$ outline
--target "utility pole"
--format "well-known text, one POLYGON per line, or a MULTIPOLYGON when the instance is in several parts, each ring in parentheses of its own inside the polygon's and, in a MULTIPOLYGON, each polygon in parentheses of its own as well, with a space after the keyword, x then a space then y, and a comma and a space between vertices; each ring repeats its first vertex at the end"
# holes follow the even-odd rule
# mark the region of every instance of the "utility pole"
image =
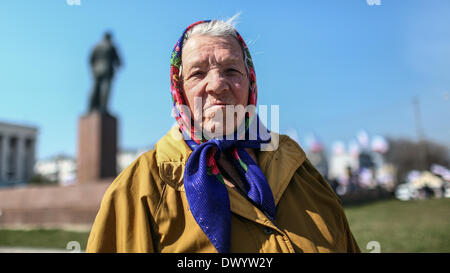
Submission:
POLYGON ((419 160, 421 165, 423 169, 427 169, 427 149, 425 140, 425 136, 422 125, 420 111, 420 104, 418 96, 415 96, 412 101, 414 112, 415 117, 416 129, 418 140, 418 146, 420 150, 419 160))

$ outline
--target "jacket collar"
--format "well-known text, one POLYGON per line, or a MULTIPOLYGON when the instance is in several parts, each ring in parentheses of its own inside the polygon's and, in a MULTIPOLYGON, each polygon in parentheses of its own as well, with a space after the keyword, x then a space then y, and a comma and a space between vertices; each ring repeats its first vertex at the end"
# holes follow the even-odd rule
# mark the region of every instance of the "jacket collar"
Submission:
MULTIPOLYGON (((287 136, 277 134, 272 132, 272 145, 276 146, 278 140, 278 148, 271 151, 258 151, 257 154, 259 165, 269 183, 271 189, 274 195, 275 204, 277 204, 295 172, 301 164, 305 161, 306 157, 304 152, 297 143, 287 136)), ((192 152, 190 148, 184 141, 183 136, 179 130, 177 125, 174 125, 166 135, 157 142, 155 146, 156 154, 156 160, 160 176, 164 182, 173 188, 179 191, 184 191, 183 179, 186 162, 192 152)))

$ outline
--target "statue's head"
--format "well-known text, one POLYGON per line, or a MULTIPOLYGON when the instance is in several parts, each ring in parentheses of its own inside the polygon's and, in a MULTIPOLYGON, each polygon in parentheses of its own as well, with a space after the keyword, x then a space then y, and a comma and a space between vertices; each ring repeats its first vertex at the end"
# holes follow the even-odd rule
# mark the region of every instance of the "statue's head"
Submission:
POLYGON ((111 32, 107 31, 108 32, 105 32, 104 36, 104 40, 109 41, 111 41, 112 36, 111 32))

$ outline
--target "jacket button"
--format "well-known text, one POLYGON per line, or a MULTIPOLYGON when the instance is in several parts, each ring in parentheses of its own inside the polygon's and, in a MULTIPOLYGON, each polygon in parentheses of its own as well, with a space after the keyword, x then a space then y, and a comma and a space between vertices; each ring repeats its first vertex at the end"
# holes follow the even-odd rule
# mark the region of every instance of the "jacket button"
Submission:
POLYGON ((270 235, 274 233, 273 229, 272 229, 268 227, 264 227, 263 230, 263 231, 266 235, 270 235))

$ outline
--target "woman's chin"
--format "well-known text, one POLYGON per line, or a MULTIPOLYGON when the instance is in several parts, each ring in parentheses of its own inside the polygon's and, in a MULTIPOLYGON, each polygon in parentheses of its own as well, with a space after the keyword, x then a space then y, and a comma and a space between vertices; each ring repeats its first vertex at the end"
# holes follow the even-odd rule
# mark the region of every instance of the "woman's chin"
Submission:
POLYGON ((232 124, 227 127, 225 123, 223 122, 212 121, 210 122, 206 122, 203 127, 203 132, 206 138, 209 139, 217 138, 218 139, 223 139, 225 135, 233 134, 235 130, 235 126, 232 125, 232 124))

